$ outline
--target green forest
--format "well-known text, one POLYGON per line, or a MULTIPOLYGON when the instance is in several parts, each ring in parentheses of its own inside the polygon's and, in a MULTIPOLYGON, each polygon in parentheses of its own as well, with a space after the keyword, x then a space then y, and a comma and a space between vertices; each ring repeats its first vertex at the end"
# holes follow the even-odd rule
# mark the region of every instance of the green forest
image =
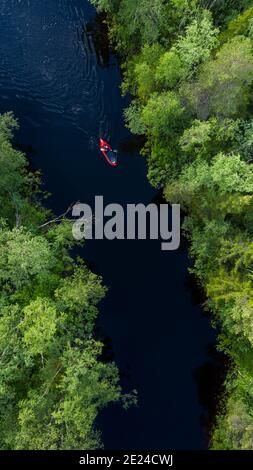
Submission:
MULTIPOLYGON (((190 254, 193 260, 192 271, 205 293, 205 309, 212 313, 212 320, 218 331, 218 349, 224 352, 228 359, 228 371, 223 394, 210 440, 210 449, 253 449, 253 240, 253 64, 253 1, 241 0, 137 0, 91 0, 98 10, 105 13, 111 40, 121 59, 124 78, 122 88, 123 93, 129 92, 132 97, 131 105, 125 110, 125 122, 133 134, 145 136, 145 143, 141 152, 147 159, 149 180, 153 186, 163 189, 166 200, 172 203, 180 203, 187 215, 184 222, 184 230, 190 245, 190 254)), ((22 422, 30 411, 31 401, 26 399, 21 410, 22 422)), ((22 327, 24 337, 31 326, 27 318, 22 327)), ((19 295, 24 299, 23 289, 19 295)))
MULTIPOLYGON (((152 186, 161 190, 169 203, 180 203, 185 215, 183 229, 188 241, 192 262, 191 273, 197 281, 204 298, 203 308, 210 316, 217 333, 217 349, 226 356, 227 374, 210 437, 210 449, 253 450, 253 155, 253 1, 245 0, 91 0, 106 22, 111 43, 121 61, 123 80, 121 93, 131 95, 131 103, 124 113, 126 127, 144 143, 141 152, 147 162, 148 178, 152 186)), ((71 222, 65 217, 57 217, 44 207, 47 195, 42 190, 40 173, 31 170, 28 159, 14 142, 20 125, 11 112, 0 115, 0 286, 0 450, 36 450, 96 449, 103 446, 101 435, 95 423, 100 410, 113 402, 121 402, 125 408, 136 396, 122 395, 118 369, 114 363, 102 360, 103 345, 94 332, 99 304, 107 292, 102 279, 90 271, 83 260, 73 256, 73 248, 78 243, 73 239, 71 222)))
POLYGON ((100 278, 90 272, 82 261, 71 257, 70 252, 74 242, 70 222, 65 219, 51 224, 54 218, 42 205, 45 195, 40 190, 40 175, 30 171, 26 156, 12 146, 13 134, 19 127, 11 112, 0 116, 0 163, 1 169, 0 192, 0 282, 1 289, 0 304, 0 448, 4 450, 47 450, 94 449, 102 445, 100 436, 94 425, 99 409, 121 398, 117 367, 112 363, 105 363, 100 360, 103 345, 94 338, 93 330, 98 311, 96 306, 106 293, 100 278))

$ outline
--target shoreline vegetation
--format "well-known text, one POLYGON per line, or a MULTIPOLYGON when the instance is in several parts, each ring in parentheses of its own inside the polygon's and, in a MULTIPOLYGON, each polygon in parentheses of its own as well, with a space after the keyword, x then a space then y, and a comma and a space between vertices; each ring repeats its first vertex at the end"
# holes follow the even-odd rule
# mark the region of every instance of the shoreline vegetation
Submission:
POLYGON ((121 395, 118 370, 114 363, 105 363, 100 360, 103 344, 94 337, 94 326, 98 311, 97 305, 104 296, 106 291, 101 279, 90 271, 81 259, 73 259, 70 253, 75 242, 72 235, 72 223, 65 218, 55 223, 46 223, 53 217, 42 205, 44 195, 40 190, 40 175, 29 171, 28 162, 24 154, 12 147, 13 133, 18 130, 18 124, 11 112, 0 116, 0 159, 1 171, 0 194, 0 307, 0 449, 5 450, 65 450, 96 449, 102 446, 100 434, 95 425, 98 411, 110 403, 121 400, 126 408, 133 397, 121 395))
POLYGON ((146 140, 141 153, 147 158, 149 182, 154 186, 163 189, 166 200, 171 203, 180 203, 187 214, 184 225, 184 230, 190 242, 190 254, 194 261, 192 271, 197 278, 206 295, 205 309, 212 312, 212 322, 219 332, 217 348, 228 356, 230 366, 225 383, 225 389, 210 439, 210 449, 253 449, 253 203, 253 2, 245 0, 171 0, 167 2, 160 0, 90 0, 97 10, 106 14, 110 38, 121 59, 123 75, 122 93, 131 93, 132 99, 131 104, 125 111, 126 124, 133 134, 145 136, 146 140))

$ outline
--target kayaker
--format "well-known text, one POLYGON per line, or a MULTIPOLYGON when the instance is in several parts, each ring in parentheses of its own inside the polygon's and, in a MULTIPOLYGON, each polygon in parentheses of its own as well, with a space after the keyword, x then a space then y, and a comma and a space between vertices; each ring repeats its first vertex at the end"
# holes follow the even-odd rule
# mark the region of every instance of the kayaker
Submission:
POLYGON ((116 153, 112 148, 109 143, 104 140, 100 138, 100 149, 107 161, 111 166, 117 166, 118 162, 117 163, 117 158, 116 153))

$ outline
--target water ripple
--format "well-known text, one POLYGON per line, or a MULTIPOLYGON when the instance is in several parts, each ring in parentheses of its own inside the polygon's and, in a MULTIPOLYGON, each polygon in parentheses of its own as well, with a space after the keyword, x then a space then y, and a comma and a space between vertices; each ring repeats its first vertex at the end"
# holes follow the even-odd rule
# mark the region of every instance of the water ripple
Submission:
POLYGON ((99 74, 99 69, 92 37, 86 34, 86 20, 81 1, 71 0, 59 0, 54 2, 47 0, 39 0, 35 2, 28 0, 1 0, 0 7, 0 97, 5 98, 1 94, 1 86, 8 92, 20 99, 25 99, 47 111, 62 115, 87 134, 92 122, 94 127, 94 116, 96 116, 97 124, 97 132, 108 132, 108 120, 106 116, 103 96, 104 90, 103 82, 99 74), (9 47, 6 49, 6 39, 10 36, 9 47))

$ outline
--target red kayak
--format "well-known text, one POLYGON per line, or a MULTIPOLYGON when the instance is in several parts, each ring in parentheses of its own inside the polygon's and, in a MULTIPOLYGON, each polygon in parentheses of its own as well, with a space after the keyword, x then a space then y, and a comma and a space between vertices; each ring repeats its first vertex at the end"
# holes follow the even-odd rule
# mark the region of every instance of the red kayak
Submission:
POLYGON ((117 160, 117 156, 115 152, 107 141, 100 139, 100 149, 107 161, 110 165, 115 167, 118 163, 117 160))

